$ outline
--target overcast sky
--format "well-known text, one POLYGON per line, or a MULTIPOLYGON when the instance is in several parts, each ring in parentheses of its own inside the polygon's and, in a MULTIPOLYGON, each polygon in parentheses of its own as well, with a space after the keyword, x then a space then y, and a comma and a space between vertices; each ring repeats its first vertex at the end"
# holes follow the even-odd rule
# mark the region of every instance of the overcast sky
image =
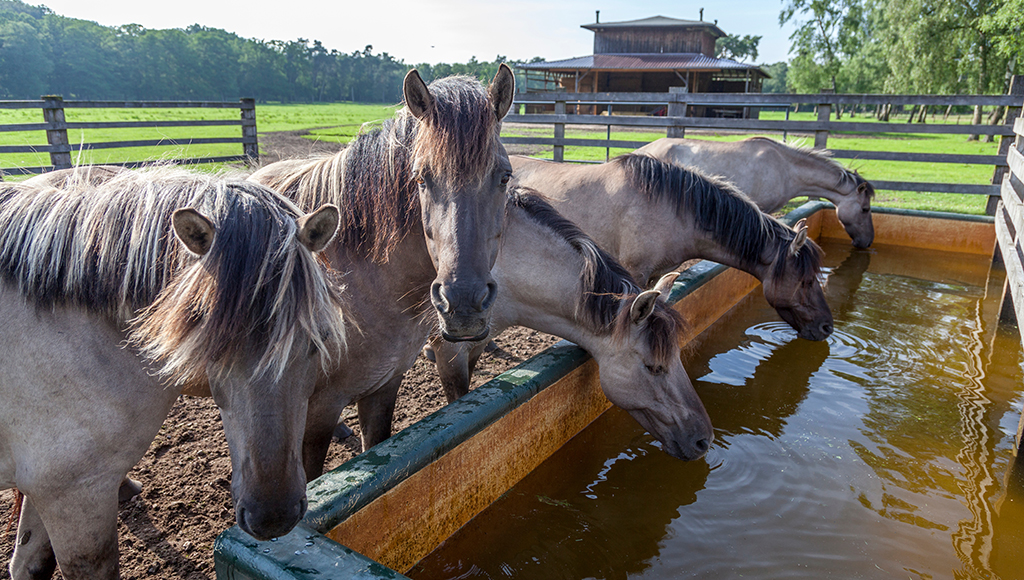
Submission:
POLYGON ((133 0, 25 0, 30 4, 44 4, 60 15, 94 21, 111 27, 134 22, 148 28, 182 28, 196 23, 233 32, 245 38, 271 40, 318 39, 328 48, 350 53, 372 43, 375 54, 384 51, 409 64, 468 61, 473 55, 482 60, 492 60, 497 54, 512 59, 528 59, 537 56, 552 60, 592 54, 593 33, 579 27, 595 21, 595 10, 600 10, 601 22, 633 20, 657 15, 698 21, 700 8, 704 7, 704 20, 715 22, 728 34, 761 35, 758 63, 771 63, 788 59, 789 36, 793 29, 792 23, 781 29, 778 23, 782 0, 655 1, 641 0, 512 0, 502 1, 456 0, 252 0, 248 2, 227 2, 220 0, 175 0, 164 2, 133 0))

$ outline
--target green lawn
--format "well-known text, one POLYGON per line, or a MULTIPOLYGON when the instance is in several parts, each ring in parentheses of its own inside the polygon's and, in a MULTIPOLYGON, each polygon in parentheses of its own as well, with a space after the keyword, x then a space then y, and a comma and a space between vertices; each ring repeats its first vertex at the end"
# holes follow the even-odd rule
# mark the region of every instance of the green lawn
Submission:
MULTIPOLYGON (((310 139, 347 143, 363 130, 393 116, 397 107, 375 104, 334 103, 309 105, 257 104, 257 125, 260 133, 306 130, 310 139)), ((240 144, 202 145, 188 144, 189 138, 240 137, 239 127, 182 127, 176 128, 80 130, 68 135, 72 143, 116 141, 166 138, 179 140, 182 144, 175 146, 86 151, 75 158, 82 163, 95 163, 222 156, 241 154, 240 144)), ((833 149, 876 151, 932 152, 995 155, 998 144, 970 141, 959 135, 836 133, 829 137, 829 147, 833 149)), ((930 164, 842 159, 844 164, 858 171, 869 180, 934 182, 986 184, 991 181, 992 167, 960 164, 930 164)), ((214 119, 238 119, 239 112, 234 109, 66 109, 67 121, 72 122, 142 120, 214 119)), ((985 196, 878 191, 877 205, 979 214, 984 213, 986 200, 985 196)), ((599 161, 631 151, 623 148, 566 147, 565 159, 599 161)), ((0 167, 41 166, 50 164, 48 154, 0 154, 0 167)), ((46 142, 43 131, 29 132, 0 132, 0 145, 40 145, 46 142)), ((0 110, 0 124, 41 123, 41 111, 37 109, 0 110)), ((649 130, 612 130, 610 139, 649 142, 664 136, 664 131, 653 128, 649 130)), ((552 127, 506 127, 502 135, 552 137, 552 127)), ((605 139, 608 135, 605 129, 589 130, 568 126, 565 135, 571 138, 605 139)), ((742 139, 750 135, 689 131, 691 137, 725 141, 742 139)), ((782 120, 785 112, 761 111, 761 119, 782 120)), ((814 113, 790 113, 791 120, 814 120, 814 113)), ((874 122, 870 114, 843 118, 858 122, 874 122)), ((790 143, 809 145, 811 140, 790 134, 790 143)), ((549 158, 553 155, 549 146, 535 155, 549 158)), ((970 120, 961 116, 949 121, 964 124, 970 120)), ((941 122, 941 117, 929 118, 929 123, 941 122)), ((762 134, 779 140, 781 134, 762 134)), ((905 116, 893 121, 905 121, 905 116)))
MULTIPOLYGON (((239 155, 242 151, 241 144, 188 144, 189 139, 210 138, 239 138, 242 130, 236 126, 220 127, 183 127, 116 129, 90 129, 69 131, 68 139, 73 144, 137 140, 174 139, 181 144, 174 146, 89 150, 73 154, 73 159, 80 163, 90 164, 239 155)), ((347 142, 366 123, 378 122, 393 115, 397 107, 371 104, 335 103, 331 104, 303 105, 258 104, 256 112, 258 132, 305 130, 326 127, 329 133, 319 138, 347 142)), ((149 121, 162 120, 235 120, 241 115, 237 109, 65 109, 67 122, 149 121)), ((19 153, 15 154, 0 154, 0 167, 32 167, 50 165, 49 155, 45 153, 19 153)), ((46 145, 46 137, 43 131, 0 132, 0 145, 46 145)), ((43 122, 40 109, 19 109, 15 110, 0 110, 0 124, 37 123, 43 122)))

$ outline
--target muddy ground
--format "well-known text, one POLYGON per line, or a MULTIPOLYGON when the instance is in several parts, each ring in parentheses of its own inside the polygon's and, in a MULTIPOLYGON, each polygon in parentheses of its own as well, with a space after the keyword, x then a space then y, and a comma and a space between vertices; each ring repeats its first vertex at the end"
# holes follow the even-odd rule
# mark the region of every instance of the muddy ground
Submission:
MULTIPOLYGON (((143 484, 143 493, 121 505, 118 525, 121 577, 126 579, 205 580, 214 578, 212 548, 217 535, 235 523, 230 494, 230 461, 218 411, 211 399, 181 396, 178 400, 149 450, 129 475, 143 484)), ((421 355, 404 380, 395 416, 395 433, 442 406, 445 402, 433 365, 421 355)), ((474 387, 519 363, 557 341, 556 337, 521 328, 512 328, 497 339, 498 349, 482 357, 474 376, 474 387)), ((301 132, 261 134, 260 138, 265 164, 281 159, 335 151, 339 146, 301 138, 301 132)), ((327 469, 335 467, 359 453, 358 424, 351 407, 345 412, 346 422, 355 432, 354 436, 333 443, 327 461, 327 469)), ((14 546, 15 530, 0 534, 0 579, 10 578, 7 567, 14 546)), ((12 492, 3 490, 0 494, 0 533, 6 528, 12 508, 12 492)))

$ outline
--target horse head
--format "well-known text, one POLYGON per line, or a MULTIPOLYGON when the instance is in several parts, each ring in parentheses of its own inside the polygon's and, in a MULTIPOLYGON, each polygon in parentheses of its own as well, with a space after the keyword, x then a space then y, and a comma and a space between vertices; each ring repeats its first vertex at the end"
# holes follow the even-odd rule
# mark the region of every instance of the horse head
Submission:
POLYGON ((875 194, 874 187, 857 173, 852 171, 846 173, 840 188, 846 190, 842 196, 837 199, 836 207, 837 217, 852 240, 853 245, 858 248, 868 248, 874 240, 874 233, 871 212, 871 200, 875 194))
POLYGON ((490 311, 498 289, 490 273, 497 255, 503 222, 506 188, 512 173, 508 157, 499 140, 501 120, 510 108, 514 92, 514 77, 510 68, 502 64, 486 92, 478 82, 460 76, 437 80, 428 87, 414 69, 405 77, 404 92, 407 111, 420 121, 413 147, 412 173, 419 188, 422 222, 428 251, 438 273, 430 288, 430 299, 438 313, 442 336, 451 341, 478 340, 488 335, 490 311))
MULTIPOLYGON (((764 295, 767 301, 791 327, 795 329, 800 337, 809 340, 824 340, 833 332, 833 317, 825 297, 820 278, 822 251, 807 235, 807 227, 804 219, 795 224, 792 237, 777 238, 777 243, 767 245, 761 262, 767 266, 767 274, 762 280, 764 295)), ((781 231, 786 231, 785 226, 778 226, 781 231)))
POLYGON ((611 402, 626 411, 663 445, 663 450, 673 456, 685 460, 697 460, 707 452, 714 437, 710 419, 680 359, 679 331, 683 323, 680 315, 664 303, 678 273, 670 273, 662 277, 655 288, 621 301, 622 306, 615 323, 615 346, 608 351, 593 353, 599 365, 602 390, 611 402))
POLYGON ((207 383, 221 414, 232 462, 232 492, 238 526, 257 539, 267 539, 288 533, 305 513, 306 505, 302 447, 308 400, 330 363, 338 359, 345 341, 338 290, 326 277, 325 269, 314 256, 334 238, 339 222, 338 208, 329 204, 299 219, 295 208, 261 186, 243 183, 243 191, 280 205, 267 210, 267 204, 239 202, 234 209, 188 208, 177 210, 172 217, 173 231, 193 260, 141 315, 132 330, 132 339, 150 359, 164 364, 162 371, 170 381, 185 384, 207 383))

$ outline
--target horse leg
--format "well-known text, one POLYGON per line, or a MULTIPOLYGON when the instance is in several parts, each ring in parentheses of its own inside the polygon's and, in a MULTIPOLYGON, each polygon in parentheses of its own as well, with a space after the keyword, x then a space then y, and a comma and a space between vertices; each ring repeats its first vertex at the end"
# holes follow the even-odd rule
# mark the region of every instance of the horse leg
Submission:
POLYGON ((357 408, 361 434, 363 452, 390 437, 395 407, 404 373, 396 375, 375 391, 357 400, 357 408))
POLYGON ((12 580, 43 580, 51 578, 56 567, 57 562, 47 532, 37 511, 27 497, 22 496, 21 513, 17 530, 16 543, 13 555, 9 564, 9 572, 12 580))
POLYGON ((142 483, 126 476, 119 487, 118 498, 119 503, 123 503, 140 494, 142 490, 142 483))
POLYGON ((339 399, 331 388, 319 388, 308 401, 306 423, 303 437, 302 448, 303 466, 306 473, 307 482, 312 480, 322 475, 325 461, 329 449, 333 434, 340 422, 339 416, 345 405, 345 401, 339 399))
POLYGON ((63 576, 67 580, 90 579, 118 579, 117 494, 118 478, 102 484, 98 482, 62 490, 54 501, 35 501, 30 503, 38 512, 41 521, 49 535, 49 540, 63 576))

